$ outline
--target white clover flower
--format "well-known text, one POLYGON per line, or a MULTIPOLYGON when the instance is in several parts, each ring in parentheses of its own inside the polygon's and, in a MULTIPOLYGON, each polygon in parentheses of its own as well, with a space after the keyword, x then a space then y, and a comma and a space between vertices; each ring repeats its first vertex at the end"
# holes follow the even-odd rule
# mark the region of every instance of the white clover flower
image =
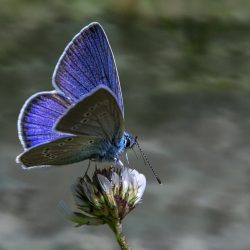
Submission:
POLYGON ((134 169, 130 169, 122 165, 114 167, 109 167, 101 169, 96 169, 91 179, 88 175, 86 175, 79 179, 77 183, 74 187, 74 192, 76 199, 77 206, 81 212, 75 212, 71 218, 78 226, 83 225, 92 225, 107 224, 111 225, 121 221, 141 200, 146 186, 146 181, 145 176, 134 169))

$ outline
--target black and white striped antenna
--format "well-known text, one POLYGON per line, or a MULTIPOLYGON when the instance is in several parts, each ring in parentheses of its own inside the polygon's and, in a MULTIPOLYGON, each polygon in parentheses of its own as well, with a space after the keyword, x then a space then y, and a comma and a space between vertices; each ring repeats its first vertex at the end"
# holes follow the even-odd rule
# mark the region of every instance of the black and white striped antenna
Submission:
POLYGON ((148 165, 157 181, 159 184, 163 184, 162 183, 159 177, 158 178, 158 174, 155 171, 153 167, 150 163, 147 156, 142 149, 139 144, 137 140, 137 136, 135 142, 138 147, 139 150, 141 154, 145 165, 148 165))

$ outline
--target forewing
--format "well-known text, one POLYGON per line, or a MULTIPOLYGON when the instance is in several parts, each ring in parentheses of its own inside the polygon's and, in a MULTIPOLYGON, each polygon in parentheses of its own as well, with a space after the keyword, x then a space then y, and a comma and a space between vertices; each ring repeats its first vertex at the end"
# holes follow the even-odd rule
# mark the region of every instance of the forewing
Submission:
POLYGON ((90 92, 98 86, 103 85, 110 89, 117 99, 118 104, 123 115, 123 103, 119 80, 115 62, 112 51, 107 38, 103 29, 99 23, 91 23, 91 24, 82 29, 73 39, 68 45, 57 63, 53 76, 53 82, 54 86, 75 102, 78 102, 82 97, 90 92))
POLYGON ((124 130, 124 123, 122 114, 118 105, 116 99, 113 95, 108 89, 102 88, 98 88, 91 93, 82 100, 77 103, 60 119, 56 125, 55 129, 62 132, 75 134, 80 135, 96 136, 107 140, 112 143, 117 141, 122 137, 124 130))
POLYGON ((51 142, 34 147, 29 149, 17 157, 17 162, 21 164, 26 168, 41 166, 56 165, 64 165, 73 163, 88 159, 96 155, 100 155, 101 151, 102 144, 97 138, 88 136, 70 136, 58 139, 51 142))
POLYGON ((49 92, 41 92, 34 95, 29 98, 25 103, 20 113, 18 121, 18 130, 19 138, 24 148, 28 148, 54 140, 63 137, 67 136, 67 134, 56 131, 55 132, 53 128, 57 120, 68 110, 71 105, 70 101, 68 100, 60 94, 59 94, 54 91, 49 92))

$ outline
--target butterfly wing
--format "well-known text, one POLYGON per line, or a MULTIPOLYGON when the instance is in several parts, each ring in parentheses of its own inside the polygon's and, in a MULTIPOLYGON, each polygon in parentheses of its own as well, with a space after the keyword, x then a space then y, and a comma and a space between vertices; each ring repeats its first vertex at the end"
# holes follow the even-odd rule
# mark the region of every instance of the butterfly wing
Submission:
POLYGON ((28 148, 57 139, 63 137, 67 136, 67 134, 56 131, 54 131, 53 127, 58 119, 68 110, 71 104, 66 98, 59 94, 54 91, 49 92, 41 92, 34 95, 29 98, 24 105, 20 113, 18 121, 18 130, 19 138, 24 148, 28 148))
POLYGON ((22 163, 24 168, 28 168, 40 166, 55 165, 64 165, 73 163, 92 158, 97 155, 101 154, 102 145, 102 141, 96 137, 86 136, 68 136, 63 138, 57 139, 51 142, 36 146, 29 149, 17 157, 17 162, 22 163))
POLYGON ((108 141, 113 143, 123 136, 123 103, 119 80, 113 54, 106 36, 101 26, 97 23, 92 23, 75 36, 66 48, 59 60, 53 75, 53 84, 57 91, 38 93, 27 100, 20 113, 18 121, 18 129, 19 137, 26 151, 17 158, 22 163, 27 167, 41 165, 55 165, 66 164, 90 158, 92 155, 97 156, 104 152, 104 144, 108 141), (65 143, 68 137, 74 138, 72 144, 60 145, 65 143), (95 137, 94 143, 89 145, 89 139, 95 137), (90 117, 86 120, 86 116, 89 111, 90 117), (55 123, 58 130, 54 131, 55 123), (77 104, 71 109, 73 103, 77 104), (82 136, 72 136, 72 134, 80 135, 82 136))
POLYGON ((121 139, 123 135, 124 131, 124 123, 122 114, 117 102, 116 98, 108 88, 103 88, 99 87, 94 90, 87 96, 86 96, 72 107, 69 110, 65 115, 61 117, 55 127, 56 130, 66 133, 70 133, 80 135, 96 136, 99 138, 104 138, 111 143, 115 143, 121 139))
POLYGON ((91 24, 82 29, 73 39, 68 45, 57 63, 53 76, 53 83, 56 89, 62 92, 74 102, 79 101, 84 96, 90 92, 98 86, 103 85, 110 89, 116 98, 123 115, 123 102, 121 90, 116 66, 112 51, 104 31, 100 24, 96 23, 91 23, 91 24))

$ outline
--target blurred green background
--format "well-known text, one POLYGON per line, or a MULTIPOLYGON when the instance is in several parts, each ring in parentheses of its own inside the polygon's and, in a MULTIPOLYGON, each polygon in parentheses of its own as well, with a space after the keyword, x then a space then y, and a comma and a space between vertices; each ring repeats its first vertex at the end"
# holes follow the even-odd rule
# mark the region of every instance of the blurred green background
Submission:
POLYGON ((79 30, 90 22, 97 21, 104 27, 114 52, 119 72, 124 97, 127 129, 137 135, 152 164, 160 174, 164 184, 159 186, 141 160, 130 154, 131 164, 146 175, 148 183, 143 203, 124 220, 124 230, 133 249, 200 250, 250 250, 250 244, 250 89, 250 2, 245 0, 190 0, 107 0, 70 0, 0 0, 0 120, 1 128, 0 155, 1 159, 0 178, 0 250, 71 250, 118 249, 112 234, 106 226, 76 228, 62 216, 58 208, 58 202, 63 199, 73 208, 74 204, 70 190, 71 185, 84 170, 85 163, 55 168, 24 171, 15 163, 15 156, 23 151, 17 137, 16 122, 19 111, 25 100, 35 92, 52 89, 51 78, 56 63, 66 45, 79 30))

